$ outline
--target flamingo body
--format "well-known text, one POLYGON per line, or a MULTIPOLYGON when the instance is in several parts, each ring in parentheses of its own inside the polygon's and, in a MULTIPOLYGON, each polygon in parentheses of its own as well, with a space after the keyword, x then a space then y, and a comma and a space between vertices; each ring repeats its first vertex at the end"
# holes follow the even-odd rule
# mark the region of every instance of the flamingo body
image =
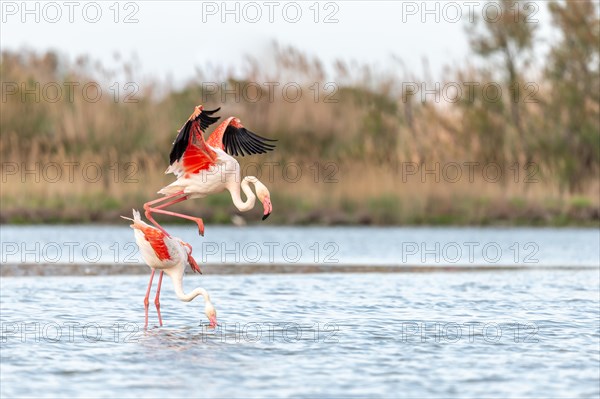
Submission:
POLYGON ((183 168, 181 163, 177 162, 170 166, 165 173, 173 173, 178 176, 177 180, 158 191, 159 194, 167 195, 171 195, 182 192, 189 198, 203 198, 210 194, 222 192, 233 184, 240 184, 240 166, 237 160, 222 150, 220 149, 210 148, 215 152, 216 156, 215 160, 208 169, 201 170, 196 173, 186 173, 183 168))
POLYGON ((208 195, 226 190, 230 191, 234 205, 242 212, 248 211, 254 207, 256 197, 264 205, 263 221, 273 212, 268 189, 255 176, 248 176, 240 181, 240 167, 238 162, 233 156, 265 153, 274 149, 273 140, 259 136, 246 129, 236 117, 229 117, 219 125, 206 141, 203 135, 205 130, 220 118, 211 116, 220 109, 209 111, 199 105, 179 131, 169 155, 170 164, 165 173, 173 173, 178 179, 157 192, 165 196, 144 204, 145 216, 164 233, 169 235, 154 219, 152 214, 157 213, 184 218, 197 222, 199 234, 204 235, 204 224, 201 218, 165 210, 169 206, 191 198, 202 198, 208 195), (240 189, 247 196, 245 201, 240 196, 240 189), (254 184, 256 196, 250 188, 250 184, 254 184))
POLYGON ((165 270, 170 268, 181 262, 183 257, 181 245, 172 238, 165 236, 163 232, 153 227, 146 225, 146 228, 134 228, 134 235, 142 257, 147 265, 153 269, 165 270), (156 235, 159 239, 150 239, 151 235, 156 235))
POLYGON ((144 301, 145 309, 145 329, 148 324, 148 318, 149 296, 153 278, 156 270, 161 270, 155 301, 159 322, 162 327, 162 318, 160 312, 160 304, 159 299, 163 273, 168 275, 172 279, 177 297, 182 301, 189 302, 199 295, 203 296, 205 300, 205 313, 209 319, 211 328, 216 326, 216 312, 208 294, 203 288, 196 288, 191 294, 185 294, 182 282, 186 266, 189 265, 194 272, 202 273, 191 254, 192 250, 191 245, 176 237, 171 237, 155 227, 149 225, 142 221, 139 212, 133 210, 133 219, 125 217, 122 218, 133 221, 131 226, 134 230, 134 235, 142 257, 152 271, 144 301))

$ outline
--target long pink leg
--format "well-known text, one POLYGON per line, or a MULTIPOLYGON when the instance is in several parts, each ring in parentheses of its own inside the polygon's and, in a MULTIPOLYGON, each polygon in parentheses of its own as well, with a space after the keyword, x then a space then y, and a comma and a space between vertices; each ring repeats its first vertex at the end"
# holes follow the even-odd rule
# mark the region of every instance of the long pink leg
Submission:
POLYGON ((173 200, 159 205, 155 207, 149 207, 145 208, 146 210, 145 214, 148 219, 164 233, 168 236, 170 237, 170 236, 154 219, 151 215, 150 211, 152 210, 159 209, 164 209, 164 208, 175 204, 184 201, 189 197, 185 196, 184 196, 173 200))
POLYGON ((157 207, 153 208, 151 205, 162 202, 166 200, 183 194, 183 190, 182 192, 175 193, 171 195, 159 198, 148 202, 144 204, 145 216, 158 228, 167 236, 170 237, 170 234, 158 223, 154 219, 151 214, 151 210, 156 209, 160 209, 160 205, 157 207))
POLYGON ((165 203, 152 207, 151 205, 179 195, 183 194, 183 192, 179 192, 166 197, 157 199, 144 204, 144 209, 146 210, 145 215, 149 220, 165 234, 170 237, 170 236, 162 226, 155 221, 151 214, 152 212, 156 213, 160 213, 184 218, 191 220, 197 223, 199 231, 202 236, 204 233, 204 224, 202 219, 190 216, 168 211, 158 211, 160 210, 180 202, 187 200, 188 196, 184 194, 182 197, 174 199, 165 203))
POLYGON ((156 199, 148 202, 144 204, 145 208, 147 206, 154 205, 154 204, 162 202, 170 198, 171 198, 184 194, 184 192, 182 191, 176 193, 162 197, 156 199))
POLYGON ((162 328, 163 322, 162 324, 162 319, 160 311, 160 303, 159 299, 162 281, 164 273, 164 271, 161 271, 159 275, 158 287, 157 290, 155 300, 155 304, 158 316, 159 322, 159 324, 162 328))
POLYGON ((186 219, 191 220, 197 223, 200 235, 204 236, 204 224, 202 219, 200 218, 182 214, 173 212, 158 208, 148 207, 147 209, 145 206, 146 212, 146 216, 149 220, 153 220, 150 214, 151 212, 169 215, 186 219))
POLYGON ((145 322, 144 329, 147 329, 148 323, 148 319, 149 301, 149 297, 153 279, 155 273, 155 269, 152 269, 150 279, 144 300, 145 312, 145 322))
POLYGON ((155 207, 150 208, 152 209, 163 209, 167 207, 186 200, 188 199, 187 195, 184 196, 179 198, 178 198, 163 204, 161 204, 155 207))

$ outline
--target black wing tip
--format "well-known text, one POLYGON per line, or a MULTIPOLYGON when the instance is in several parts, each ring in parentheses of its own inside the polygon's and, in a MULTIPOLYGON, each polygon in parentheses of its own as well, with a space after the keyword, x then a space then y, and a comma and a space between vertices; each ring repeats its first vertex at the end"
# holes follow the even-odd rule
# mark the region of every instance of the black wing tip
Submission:
POLYGON ((243 127, 238 128, 230 125, 226 130, 224 136, 226 147, 226 151, 231 154, 236 156, 240 155, 245 156, 244 150, 248 155, 259 154, 263 154, 276 148, 275 144, 269 144, 269 142, 273 142, 277 140, 262 137, 252 132, 243 127))
POLYGON ((210 110, 204 110, 201 112, 207 115, 211 115, 219 111, 220 111, 221 107, 216 108, 218 109, 210 110))
POLYGON ((198 115, 194 118, 187 121, 195 121, 199 122, 200 126, 203 131, 207 129, 211 125, 218 121, 221 118, 218 116, 213 117, 212 115, 220 110, 220 106, 219 108, 212 110, 204 110, 200 111, 198 115))
MULTIPOLYGON (((171 166, 175 162, 180 160, 186 149, 188 144, 191 125, 192 120, 188 120, 179 131, 169 155, 169 161, 171 166)), ((217 116, 210 116, 219 111, 222 107, 219 107, 213 110, 204 110, 193 120, 198 122, 202 131, 206 130, 211 125, 218 121, 221 117, 217 116)))

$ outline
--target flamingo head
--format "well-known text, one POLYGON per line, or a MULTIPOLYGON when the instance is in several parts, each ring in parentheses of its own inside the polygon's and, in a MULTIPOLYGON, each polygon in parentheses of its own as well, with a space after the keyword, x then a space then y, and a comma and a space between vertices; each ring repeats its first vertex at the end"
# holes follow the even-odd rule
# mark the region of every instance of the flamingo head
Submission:
POLYGON ((205 310, 205 314, 210 322, 209 327, 212 328, 216 328, 217 324, 217 316, 216 311, 214 307, 210 301, 206 301, 205 310))
POLYGON ((265 220, 272 212, 272 207, 269 190, 261 182, 257 181, 255 184, 257 197, 262 204, 264 208, 264 212, 262 220, 265 220))

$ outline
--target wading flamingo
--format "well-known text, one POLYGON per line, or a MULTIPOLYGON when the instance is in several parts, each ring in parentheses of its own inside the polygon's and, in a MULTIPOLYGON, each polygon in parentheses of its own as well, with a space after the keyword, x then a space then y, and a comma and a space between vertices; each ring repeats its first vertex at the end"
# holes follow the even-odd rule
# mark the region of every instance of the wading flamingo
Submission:
POLYGON ((275 145, 267 143, 276 141, 259 136, 245 129, 238 118, 230 117, 221 123, 205 141, 203 132, 220 118, 211 116, 221 109, 207 111, 200 105, 195 107, 194 111, 178 133, 170 153, 170 164, 165 173, 176 174, 177 180, 157 192, 165 196, 144 204, 145 216, 166 235, 169 235, 153 218, 152 213, 164 214, 183 218, 197 222, 199 235, 204 235, 204 224, 201 218, 168 211, 164 208, 191 198, 202 198, 210 194, 228 190, 236 207, 243 213, 254 208, 256 197, 263 204, 264 210, 263 221, 273 212, 268 189, 255 176, 247 176, 240 181, 240 167, 238 161, 231 156, 261 154, 274 149, 275 145), (247 200, 241 200, 240 189, 244 192, 247 200), (251 191, 250 182, 255 186, 256 195, 251 191))
POLYGON ((121 217, 134 223, 129 226, 134 229, 135 239, 144 260, 152 271, 144 300, 145 312, 145 319, 144 330, 148 325, 148 319, 149 297, 153 279, 156 269, 160 270, 160 275, 155 300, 156 309, 160 326, 163 326, 159 299, 164 272, 172 279, 176 295, 181 301, 189 302, 201 294, 205 301, 205 314, 209 320, 211 329, 217 326, 216 311, 206 290, 200 287, 185 295, 183 288, 183 278, 185 266, 189 264, 194 272, 202 273, 199 267, 191 254, 192 250, 190 245, 178 238, 168 236, 160 230, 142 221, 138 211, 133 210, 133 219, 122 216, 121 217))

